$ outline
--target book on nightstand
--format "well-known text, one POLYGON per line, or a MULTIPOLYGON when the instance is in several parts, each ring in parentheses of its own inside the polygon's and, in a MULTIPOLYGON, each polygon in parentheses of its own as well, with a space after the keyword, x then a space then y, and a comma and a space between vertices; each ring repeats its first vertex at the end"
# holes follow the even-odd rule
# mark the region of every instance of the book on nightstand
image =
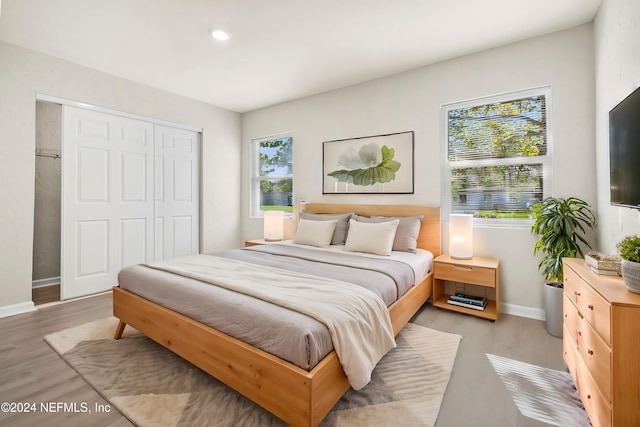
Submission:
POLYGON ((484 310, 486 306, 486 302, 480 305, 472 303, 467 303, 455 300, 450 299, 446 302, 449 304, 468 308, 476 310, 483 311, 484 310))
POLYGON ((471 304, 479 306, 483 306, 486 305, 486 298, 479 296, 475 296, 469 295, 459 292, 450 296, 450 300, 471 304))
POLYGON ((467 295, 459 292, 450 296, 447 302, 452 305, 460 306, 477 310, 482 310, 486 307, 487 301, 484 297, 475 296, 467 295))

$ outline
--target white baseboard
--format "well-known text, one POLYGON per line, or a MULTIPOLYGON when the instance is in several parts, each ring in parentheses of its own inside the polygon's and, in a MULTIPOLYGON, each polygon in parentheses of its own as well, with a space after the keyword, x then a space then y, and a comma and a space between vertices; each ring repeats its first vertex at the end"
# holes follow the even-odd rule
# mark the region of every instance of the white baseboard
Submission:
POLYGON ((34 280, 32 282, 32 288, 36 288, 49 286, 57 284, 60 284, 60 277, 51 277, 53 278, 49 278, 34 280))
POLYGON ((0 306, 0 318, 21 314, 37 310, 36 309, 34 303, 30 301, 22 303, 5 306, 0 306))
POLYGON ((526 306, 511 304, 502 303, 500 308, 502 313, 514 315, 522 317, 545 321, 545 314, 544 309, 526 306))

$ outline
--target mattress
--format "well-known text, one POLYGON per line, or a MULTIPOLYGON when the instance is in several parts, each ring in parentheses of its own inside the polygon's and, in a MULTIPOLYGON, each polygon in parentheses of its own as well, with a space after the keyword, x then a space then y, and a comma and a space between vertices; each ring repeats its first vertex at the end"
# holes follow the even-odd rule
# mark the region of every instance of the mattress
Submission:
MULTIPOLYGON (((191 318, 296 365, 309 371, 333 349, 330 334, 325 325, 310 317, 256 298, 197 280, 140 265, 123 268, 118 277, 119 286, 124 289, 191 318)), ((346 252, 337 246, 326 250, 287 243, 256 246, 200 256, 214 256, 350 282, 374 291, 388 307, 413 286, 424 278, 430 269, 433 257, 429 252, 421 250, 416 254, 394 252, 390 257, 374 256, 346 252)))

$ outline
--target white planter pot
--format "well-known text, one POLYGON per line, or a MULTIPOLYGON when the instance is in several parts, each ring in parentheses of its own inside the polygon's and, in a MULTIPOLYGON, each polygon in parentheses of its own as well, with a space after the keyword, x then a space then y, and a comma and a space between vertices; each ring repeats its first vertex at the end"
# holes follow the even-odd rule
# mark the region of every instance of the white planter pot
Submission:
POLYGON ((548 333, 553 336, 560 338, 563 336, 563 287, 557 287, 547 283, 544 287, 545 321, 545 326, 548 333))
POLYGON ((621 264, 621 268, 623 280, 628 290, 632 292, 640 294, 640 263, 622 259, 621 264))

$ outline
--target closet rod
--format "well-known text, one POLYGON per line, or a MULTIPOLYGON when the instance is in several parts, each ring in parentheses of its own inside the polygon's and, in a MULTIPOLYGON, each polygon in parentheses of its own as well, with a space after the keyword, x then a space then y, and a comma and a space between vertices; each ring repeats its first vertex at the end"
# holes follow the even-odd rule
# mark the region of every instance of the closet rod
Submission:
POLYGON ((56 159, 61 158, 61 152, 60 150, 50 149, 36 149, 35 151, 35 155, 41 157, 47 157, 56 159))

